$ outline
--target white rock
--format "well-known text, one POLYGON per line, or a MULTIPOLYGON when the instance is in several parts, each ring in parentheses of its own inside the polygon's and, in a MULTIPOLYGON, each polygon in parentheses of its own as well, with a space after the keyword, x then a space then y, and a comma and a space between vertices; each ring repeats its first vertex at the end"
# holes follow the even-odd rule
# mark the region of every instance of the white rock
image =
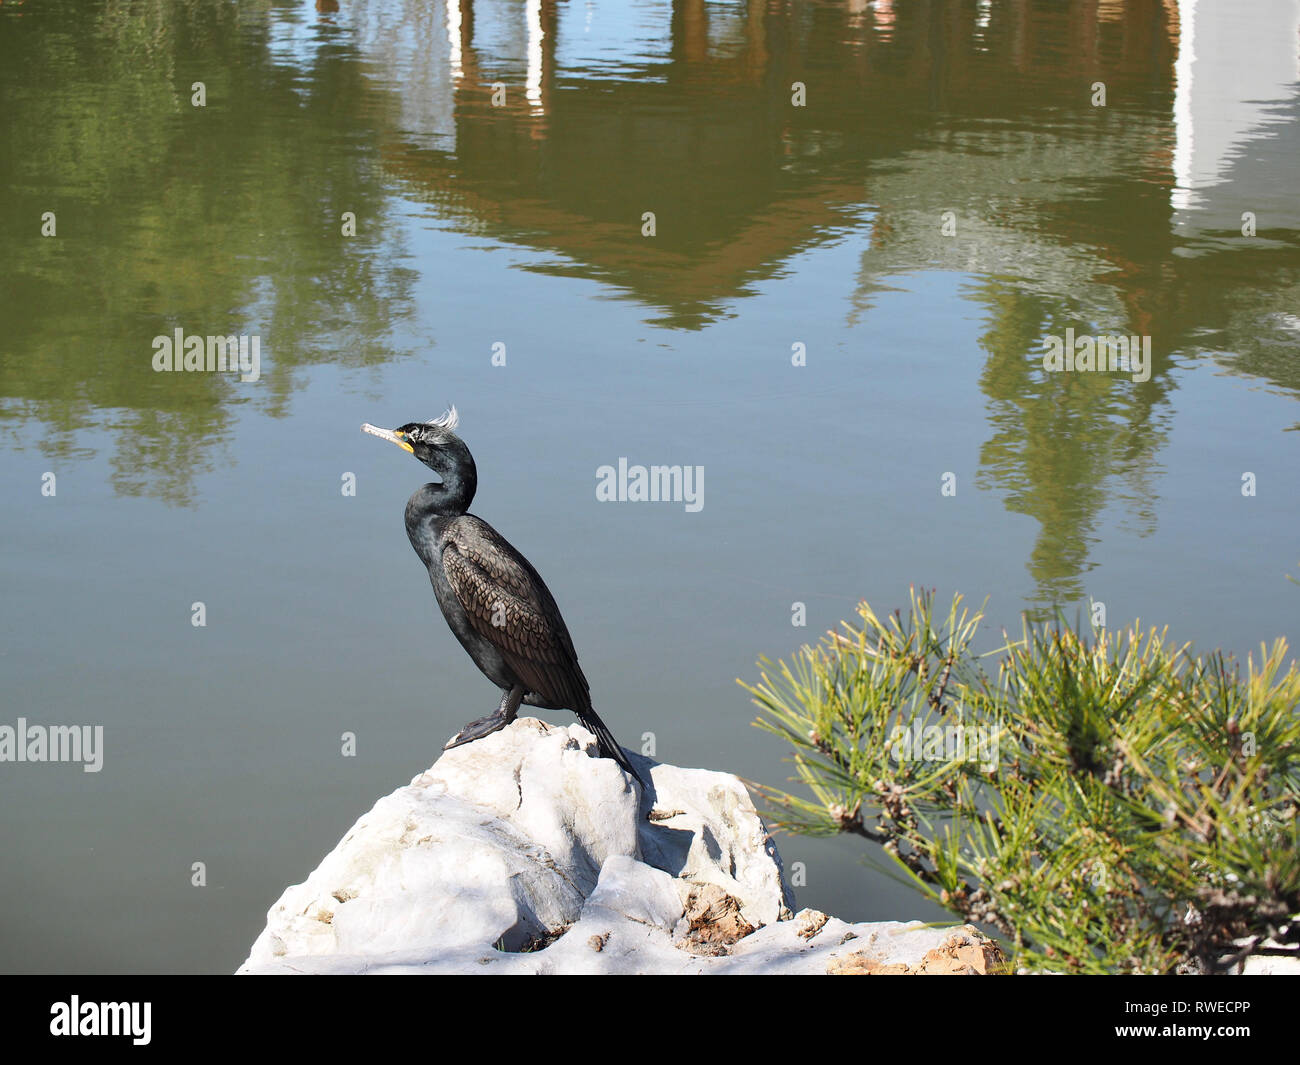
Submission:
POLYGON ((793 898, 783 879, 779 856, 741 781, 730 775, 658 764, 633 756, 638 768, 652 783, 645 796, 610 760, 597 757, 595 741, 581 726, 557 727, 525 717, 491 736, 445 753, 432 768, 382 800, 360 819, 304 883, 288 888, 272 910, 240 973, 699 973, 824 972, 832 959, 861 950, 884 963, 916 964, 951 933, 915 923, 850 924, 809 911, 790 921, 793 898), (756 930, 710 957, 686 950, 686 900, 702 891, 756 930))
POLYGON ((1300 975, 1300 958, 1263 955, 1258 955, 1247 958, 1242 969, 1242 975, 1280 975, 1295 976, 1300 975))
POLYGON ((645 862, 688 882, 715 883, 740 901, 742 915, 755 927, 771 924, 789 915, 794 897, 784 882, 782 864, 775 845, 757 813, 745 786, 733 775, 661 764, 653 766, 655 802, 649 813, 650 825, 642 825, 641 840, 645 862))

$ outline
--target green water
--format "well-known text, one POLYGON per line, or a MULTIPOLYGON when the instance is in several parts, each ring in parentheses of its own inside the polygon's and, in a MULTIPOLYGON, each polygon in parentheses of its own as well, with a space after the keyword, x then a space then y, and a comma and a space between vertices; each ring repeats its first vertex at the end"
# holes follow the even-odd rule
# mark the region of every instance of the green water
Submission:
MULTIPOLYGON (((1020 615, 1104 603, 1109 620, 1168 623, 1176 637, 1241 653, 1298 630, 1300 558, 1300 122, 1295 3, 440 3, 231 3, 31 1, 0 5, 0 399, 4 723, 102 725, 104 766, 0 763, 0 969, 19 971, 233 971, 284 885, 300 881, 370 803, 424 769, 459 725, 492 709, 498 697, 448 634, 402 529, 402 506, 425 470, 357 429, 432 417, 455 402, 481 478, 475 508, 534 561, 562 606, 600 712, 626 746, 653 742, 657 758, 779 782, 787 771, 734 680, 848 618, 861 597, 883 612, 906 602, 909 582, 987 602, 991 627, 1018 628, 1020 615), (703 505, 597 502, 597 469, 619 462, 703 466, 703 505), (1150 337, 1150 375, 1045 371, 1044 339, 1067 334, 1150 337), (154 371, 155 339, 183 334, 258 337, 258 374, 154 371)), ((868 866, 855 841, 780 840, 786 861, 804 863, 799 901, 854 920, 940 916, 868 866)))

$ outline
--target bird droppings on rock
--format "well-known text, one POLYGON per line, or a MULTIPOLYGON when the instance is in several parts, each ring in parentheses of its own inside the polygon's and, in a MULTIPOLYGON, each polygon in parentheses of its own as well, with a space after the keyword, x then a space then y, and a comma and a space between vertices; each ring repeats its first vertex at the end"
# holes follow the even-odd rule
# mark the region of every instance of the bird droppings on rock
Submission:
MULTIPOLYGON (((611 760, 597 757, 597 742, 582 726, 551 726, 532 718, 522 718, 490 735, 447 752, 428 770, 373 805, 303 883, 287 889, 272 910, 240 973, 325 973, 680 974, 825 973, 831 967, 860 965, 842 944, 856 936, 875 965, 934 970, 953 930, 893 922, 853 925, 811 910, 793 916, 794 898, 784 878, 781 859, 742 782, 727 774, 637 760, 650 785, 643 796, 611 760), (652 809, 669 814, 661 820, 648 816, 652 809)), ((948 962, 975 968, 977 959, 958 952, 948 962)))

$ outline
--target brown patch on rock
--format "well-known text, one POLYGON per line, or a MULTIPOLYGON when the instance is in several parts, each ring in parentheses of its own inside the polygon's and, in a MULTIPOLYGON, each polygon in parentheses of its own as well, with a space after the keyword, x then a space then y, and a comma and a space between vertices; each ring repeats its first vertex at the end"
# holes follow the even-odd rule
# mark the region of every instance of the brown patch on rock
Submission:
POLYGON ((693 953, 714 956, 727 955, 730 946, 754 932, 755 928, 741 916, 741 903, 716 884, 707 883, 691 887, 683 916, 688 925, 688 929, 678 946, 693 953))
POLYGON ((647 815, 647 819, 652 822, 657 822, 670 820, 685 813, 685 811, 679 809, 669 810, 654 808, 647 815))
POLYGON ((844 956, 831 959, 826 969, 827 975, 910 975, 914 971, 904 964, 886 964, 859 951, 844 956))
POLYGON ((986 975, 996 972, 1005 967, 1007 959, 997 944, 972 927, 966 926, 955 932, 939 947, 927 953, 917 972, 924 974, 957 975, 986 975))
POLYGON ((971 926, 965 926, 955 931, 936 948, 928 952, 917 965, 911 966, 901 963, 887 963, 859 951, 831 959, 826 971, 830 975, 987 975, 998 971, 1006 965, 1006 958, 996 943, 971 926))

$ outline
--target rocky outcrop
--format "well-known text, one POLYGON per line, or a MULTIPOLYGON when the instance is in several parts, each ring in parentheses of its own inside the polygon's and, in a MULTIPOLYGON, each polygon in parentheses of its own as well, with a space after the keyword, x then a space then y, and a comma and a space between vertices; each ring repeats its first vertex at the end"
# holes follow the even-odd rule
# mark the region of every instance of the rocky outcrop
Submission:
POLYGON ((996 947, 974 929, 946 930, 892 922, 852 925, 812 910, 796 914, 777 851, 741 781, 727 774, 634 760, 651 785, 642 796, 612 761, 596 757, 595 741, 581 726, 558 727, 524 717, 494 735, 443 754, 432 768, 376 803, 302 884, 288 888, 273 908, 240 973, 712 973, 985 972, 997 964, 996 947))

